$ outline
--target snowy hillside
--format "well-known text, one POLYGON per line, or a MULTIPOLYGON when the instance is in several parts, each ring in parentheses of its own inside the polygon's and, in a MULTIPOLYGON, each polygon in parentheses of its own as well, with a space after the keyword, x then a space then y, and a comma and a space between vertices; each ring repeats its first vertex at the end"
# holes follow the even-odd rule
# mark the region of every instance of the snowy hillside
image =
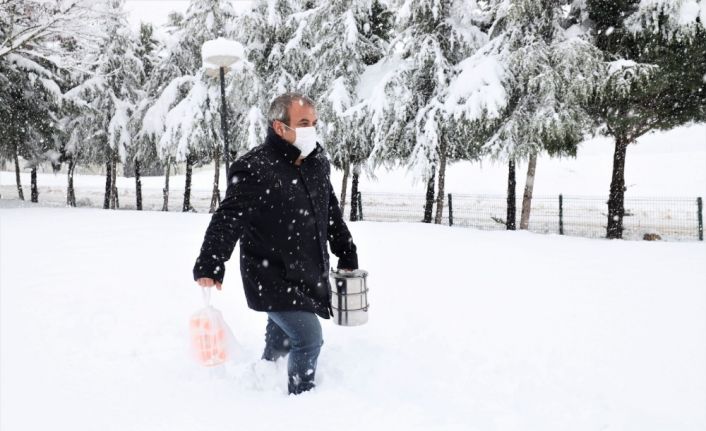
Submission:
POLYGON ((370 271, 371 307, 369 324, 355 328, 342 328, 325 321, 317 390, 294 399, 286 396, 285 365, 270 367, 258 363, 264 338, 264 316, 245 308, 236 259, 228 263, 224 291, 213 296, 243 348, 222 378, 214 378, 191 362, 187 348, 187 324, 191 313, 201 306, 200 292, 191 279, 191 269, 210 216, 199 214, 37 208, 0 210, 0 429, 10 431, 51 430, 188 431, 309 429, 362 430, 573 430, 696 431, 706 429, 706 248, 703 243, 610 242, 516 232, 489 232, 416 224, 354 223, 350 226, 359 249, 361 267, 370 271))

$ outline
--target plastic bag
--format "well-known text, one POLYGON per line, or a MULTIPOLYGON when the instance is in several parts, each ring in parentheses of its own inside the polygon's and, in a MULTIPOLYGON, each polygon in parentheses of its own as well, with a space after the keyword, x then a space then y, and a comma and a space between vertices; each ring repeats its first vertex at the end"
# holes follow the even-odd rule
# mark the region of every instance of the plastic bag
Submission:
POLYGON ((207 367, 211 367, 223 364, 229 359, 232 351, 234 338, 230 329, 224 320, 220 311, 210 305, 210 288, 202 288, 205 306, 193 314, 190 320, 190 329, 193 353, 197 361, 202 365, 207 367))

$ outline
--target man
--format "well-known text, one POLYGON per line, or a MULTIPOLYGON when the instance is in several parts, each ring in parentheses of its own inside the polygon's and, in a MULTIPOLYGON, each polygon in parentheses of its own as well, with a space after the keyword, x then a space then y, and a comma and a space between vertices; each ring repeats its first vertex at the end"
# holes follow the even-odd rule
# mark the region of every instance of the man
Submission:
POLYGON ((329 280, 329 260, 327 240, 338 259, 338 269, 358 269, 356 247, 345 223, 329 179, 330 165, 321 146, 316 141, 317 116, 314 104, 308 97, 297 93, 288 93, 278 97, 272 102, 268 114, 268 133, 265 143, 255 148, 234 162, 229 169, 226 197, 212 217, 193 271, 194 278, 201 287, 215 286, 220 290, 223 281, 226 261, 230 258, 236 243, 240 239, 240 269, 247 302, 251 309, 268 313, 263 359, 273 361, 288 354, 289 394, 298 394, 313 388, 318 355, 323 342, 320 323, 317 316, 327 319, 332 315, 329 280))

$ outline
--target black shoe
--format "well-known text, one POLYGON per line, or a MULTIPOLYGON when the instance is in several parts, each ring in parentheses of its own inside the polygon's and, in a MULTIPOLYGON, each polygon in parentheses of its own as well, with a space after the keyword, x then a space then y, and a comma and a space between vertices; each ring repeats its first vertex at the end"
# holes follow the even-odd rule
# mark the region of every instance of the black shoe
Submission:
POLYGON ((297 376, 291 376, 289 379, 288 389, 290 395, 297 395, 311 390, 315 388, 316 386, 313 380, 303 381, 297 376))

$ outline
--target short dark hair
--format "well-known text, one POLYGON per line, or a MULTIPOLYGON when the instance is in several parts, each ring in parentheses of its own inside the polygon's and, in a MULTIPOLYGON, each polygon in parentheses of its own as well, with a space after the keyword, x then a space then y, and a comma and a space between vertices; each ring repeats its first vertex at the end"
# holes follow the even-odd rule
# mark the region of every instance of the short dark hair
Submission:
POLYGON ((295 102, 297 102, 315 108, 315 102, 307 96, 297 92, 288 92, 276 97, 272 102, 269 108, 267 116, 268 123, 271 127, 273 121, 277 120, 283 122, 288 125, 290 125, 289 107, 295 102))

